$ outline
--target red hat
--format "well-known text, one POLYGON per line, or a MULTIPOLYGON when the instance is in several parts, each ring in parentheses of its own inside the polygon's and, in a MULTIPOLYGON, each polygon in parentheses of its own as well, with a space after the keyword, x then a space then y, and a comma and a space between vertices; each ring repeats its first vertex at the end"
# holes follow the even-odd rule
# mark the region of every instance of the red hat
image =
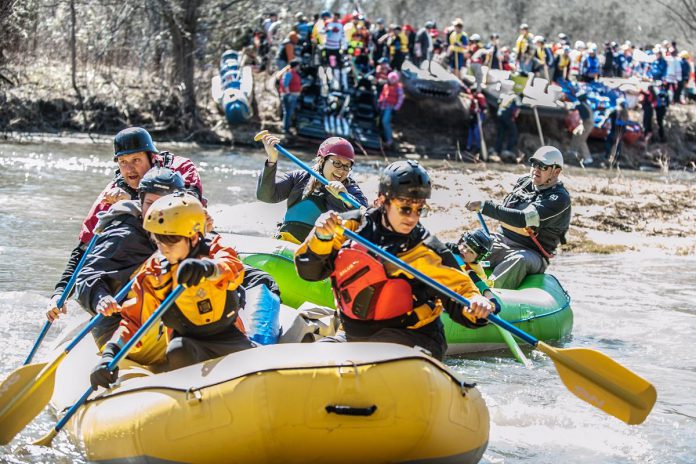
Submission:
POLYGON ((339 137, 330 137, 321 144, 318 150, 317 155, 323 158, 332 155, 341 156, 354 162, 355 156, 354 148, 351 143, 346 139, 339 137))

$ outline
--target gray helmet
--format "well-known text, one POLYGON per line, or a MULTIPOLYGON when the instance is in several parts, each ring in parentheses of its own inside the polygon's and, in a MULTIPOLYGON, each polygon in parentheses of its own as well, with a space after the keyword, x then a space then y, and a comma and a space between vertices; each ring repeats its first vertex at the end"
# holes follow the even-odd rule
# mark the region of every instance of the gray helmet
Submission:
POLYGON ((185 182, 181 174, 170 169, 162 167, 156 167, 147 171, 139 183, 138 192, 141 203, 146 193, 154 193, 163 196, 171 194, 185 189, 185 182))
POLYGON ((159 152, 155 146, 149 133, 145 129, 138 127, 130 127, 119 132, 114 138, 114 155, 115 159, 121 156, 140 152, 159 153, 159 152))
POLYGON ((385 168, 380 177, 378 193, 384 195, 388 198, 395 198, 397 197, 415 199, 428 199, 431 197, 432 187, 430 176, 427 172, 417 161, 407 160, 403 160, 394 162, 385 168))
POLYGON ((477 229, 472 232, 467 232, 462 235, 459 241, 459 245, 465 245, 473 251, 476 255, 475 263, 487 258, 490 255, 493 243, 493 239, 481 229, 477 229))
POLYGON ((544 146, 539 148, 529 160, 536 160, 545 165, 550 166, 557 166, 563 169, 564 163, 563 155, 560 150, 555 147, 551 146, 544 146))

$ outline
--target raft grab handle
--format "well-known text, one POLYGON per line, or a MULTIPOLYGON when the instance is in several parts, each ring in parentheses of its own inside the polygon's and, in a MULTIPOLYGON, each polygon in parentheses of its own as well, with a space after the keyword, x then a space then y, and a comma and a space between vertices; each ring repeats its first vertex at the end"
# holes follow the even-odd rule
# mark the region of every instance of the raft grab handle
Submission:
POLYGON ((338 415, 355 416, 371 416, 377 410, 377 406, 375 405, 363 408, 346 405, 327 405, 325 408, 326 412, 330 414, 333 413, 338 415))

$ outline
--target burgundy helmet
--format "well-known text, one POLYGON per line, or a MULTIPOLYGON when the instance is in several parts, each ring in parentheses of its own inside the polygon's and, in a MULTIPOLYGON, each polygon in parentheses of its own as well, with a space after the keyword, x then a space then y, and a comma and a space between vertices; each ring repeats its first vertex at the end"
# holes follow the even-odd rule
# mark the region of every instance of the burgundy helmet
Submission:
POLYGON ((341 156, 352 161, 355 159, 355 154, 353 146, 348 140, 340 137, 330 137, 323 142, 318 149, 317 156, 324 158, 331 155, 341 156))

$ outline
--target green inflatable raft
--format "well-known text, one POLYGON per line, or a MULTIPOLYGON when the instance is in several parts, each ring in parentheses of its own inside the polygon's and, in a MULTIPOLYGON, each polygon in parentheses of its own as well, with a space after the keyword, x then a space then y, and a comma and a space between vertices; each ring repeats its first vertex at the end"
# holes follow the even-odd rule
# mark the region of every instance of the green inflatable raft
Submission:
MULTIPOLYGON (((561 340, 572 334, 573 316, 570 304, 570 297, 557 279, 549 274, 528 275, 518 290, 494 289, 502 307, 500 317, 514 324, 526 332, 543 341, 561 340)), ((329 279, 317 282, 309 282, 302 279, 296 273, 293 258, 297 245, 287 242, 269 238, 230 234, 223 234, 226 242, 234 246, 245 264, 267 271, 275 278, 280 288, 283 304, 296 308, 306 302, 322 306, 335 307, 329 279)), ((496 327, 490 326, 474 330, 468 329, 451 321, 447 315, 442 315, 449 347, 448 354, 456 354, 505 349, 506 345, 496 327)))

